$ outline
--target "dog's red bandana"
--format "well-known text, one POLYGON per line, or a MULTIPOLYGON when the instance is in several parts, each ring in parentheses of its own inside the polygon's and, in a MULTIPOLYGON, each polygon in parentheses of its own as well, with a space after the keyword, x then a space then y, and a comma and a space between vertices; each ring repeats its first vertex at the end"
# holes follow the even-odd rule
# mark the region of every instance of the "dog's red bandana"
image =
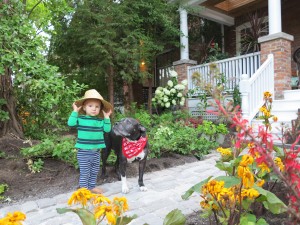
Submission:
POLYGON ((125 138, 122 139, 122 149, 124 156, 128 159, 129 159, 140 154, 143 150, 145 146, 147 141, 147 137, 140 137, 140 139, 136 141, 131 141, 125 138))

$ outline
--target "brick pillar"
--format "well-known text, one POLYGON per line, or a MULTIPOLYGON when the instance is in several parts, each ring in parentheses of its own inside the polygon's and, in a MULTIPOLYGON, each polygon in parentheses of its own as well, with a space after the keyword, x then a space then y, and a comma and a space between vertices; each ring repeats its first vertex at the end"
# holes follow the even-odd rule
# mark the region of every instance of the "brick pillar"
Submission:
POLYGON ((283 90, 291 90, 291 56, 292 58, 291 51, 291 43, 294 38, 290 35, 282 32, 278 32, 280 33, 273 34, 259 38, 258 41, 261 45, 261 64, 267 59, 268 54, 274 54, 274 79, 275 99, 283 99, 283 90))
MULTIPOLYGON (((187 81, 188 79, 188 68, 189 66, 193 66, 197 64, 197 62, 193 60, 181 59, 181 60, 173 62, 173 65, 178 75, 178 82, 180 82, 186 79, 187 81)), ((187 100, 186 98, 185 107, 183 108, 187 108, 187 100)), ((188 86, 187 84, 185 92, 189 91, 188 90, 188 86)))

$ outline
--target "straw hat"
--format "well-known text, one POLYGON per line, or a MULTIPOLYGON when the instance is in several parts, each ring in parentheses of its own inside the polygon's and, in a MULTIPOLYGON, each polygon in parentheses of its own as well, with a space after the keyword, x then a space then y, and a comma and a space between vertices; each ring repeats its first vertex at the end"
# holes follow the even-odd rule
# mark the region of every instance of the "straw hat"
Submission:
MULTIPOLYGON (((80 100, 75 101, 76 106, 78 107, 82 106, 85 100, 92 99, 96 99, 101 101, 103 108, 104 111, 107 112, 110 110, 113 111, 113 107, 110 103, 103 99, 103 98, 95 89, 91 89, 91 90, 86 91, 83 98, 79 99, 80 100)), ((85 113, 82 107, 78 113, 85 114, 85 113)), ((99 116, 102 117, 103 117, 103 114, 101 110, 99 116)))

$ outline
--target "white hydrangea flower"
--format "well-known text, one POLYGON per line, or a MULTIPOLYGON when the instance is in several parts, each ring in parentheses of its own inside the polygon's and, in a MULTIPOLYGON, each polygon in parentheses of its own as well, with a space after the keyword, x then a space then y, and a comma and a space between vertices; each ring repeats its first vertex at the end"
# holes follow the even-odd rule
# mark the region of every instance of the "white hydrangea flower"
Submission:
POLYGON ((164 108, 164 103, 163 102, 160 104, 162 108, 163 106, 164 108))
POLYGON ((176 93, 176 89, 174 88, 173 88, 169 91, 172 93, 176 93))
POLYGON ((184 106, 184 101, 180 101, 180 105, 183 106, 184 106))
POLYGON ((176 100, 173 99, 172 102, 173 105, 176 105, 176 100))
POLYGON ((181 84, 185 86, 186 86, 188 82, 187 81, 186 79, 182 81, 181 84))
POLYGON ((164 97, 163 100, 164 102, 168 102, 169 101, 168 97, 164 97))
POLYGON ((178 75, 176 71, 174 70, 169 70, 169 73, 170 77, 177 77, 178 75))
POLYGON ((173 85, 174 85, 172 80, 168 80, 167 84, 169 87, 173 87, 173 85))
POLYGON ((163 87, 160 86, 156 89, 160 91, 163 90, 163 87))
POLYGON ((166 102, 165 105, 166 108, 169 108, 170 106, 170 102, 166 102))
POLYGON ((178 92, 177 97, 181 98, 183 96, 182 93, 179 93, 178 92))
POLYGON ((156 88, 155 95, 159 95, 161 92, 158 88, 157 90, 156 88))
POLYGON ((168 89, 164 89, 165 96, 166 95, 170 95, 170 91, 168 89))
POLYGON ((184 90, 185 88, 185 86, 181 84, 179 84, 175 86, 175 89, 180 90, 184 90))
POLYGON ((185 97, 181 97, 181 100, 179 100, 184 102, 185 101, 185 97))
POLYGON ((156 102, 156 98, 152 98, 152 102, 156 102))

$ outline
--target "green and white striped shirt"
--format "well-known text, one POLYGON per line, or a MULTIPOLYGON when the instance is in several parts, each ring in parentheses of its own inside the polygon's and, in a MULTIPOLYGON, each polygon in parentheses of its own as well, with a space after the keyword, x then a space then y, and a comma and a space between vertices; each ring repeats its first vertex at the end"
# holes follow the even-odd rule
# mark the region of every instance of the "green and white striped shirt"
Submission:
POLYGON ((78 132, 78 136, 77 141, 75 146, 76 148, 85 149, 98 149, 105 148, 104 136, 104 132, 110 132, 111 128, 111 125, 110 118, 106 118, 102 119, 98 117, 94 116, 80 115, 79 116, 77 112, 73 111, 70 116, 68 120, 68 126, 75 127, 77 127, 78 132))

